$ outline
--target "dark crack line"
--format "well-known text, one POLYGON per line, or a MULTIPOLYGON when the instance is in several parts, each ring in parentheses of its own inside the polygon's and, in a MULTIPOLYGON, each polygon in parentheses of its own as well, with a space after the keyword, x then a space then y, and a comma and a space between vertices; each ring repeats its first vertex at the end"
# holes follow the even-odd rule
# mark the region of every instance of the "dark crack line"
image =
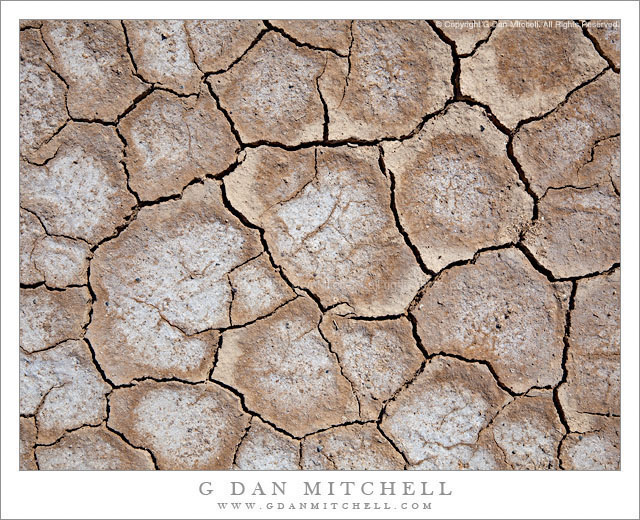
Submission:
MULTIPOLYGON (((511 134, 511 130, 498 119, 493 112, 489 105, 480 102, 467 95, 462 94, 460 82, 461 70, 461 59, 463 56, 458 55, 456 43, 451 39, 432 21, 426 21, 441 40, 450 47, 453 61, 453 68, 451 78, 451 82, 453 89, 453 99, 448 102, 462 102, 470 106, 476 106, 482 108, 489 119, 499 131, 508 136, 511 134)), ((487 39, 487 41, 493 31, 493 29, 487 39)))
POLYGON ((264 210, 264 214, 269 211, 276 206, 281 206, 297 198, 307 187, 318 179, 318 148, 314 148, 314 174, 312 178, 306 182, 291 195, 282 200, 275 203, 264 210))
POLYGON ((301 440, 298 444, 298 466, 300 470, 303 470, 304 469, 302 465, 303 457, 303 443, 301 440))
POLYGON ((232 468, 237 465, 237 458, 239 450, 243 442, 247 436, 252 426, 252 422, 253 416, 248 422, 235 448, 231 465, 232 468))
MULTIPOLYGON (((57 135, 61 133, 64 128, 72 121, 69 115, 62 125, 50 136, 34 151, 28 154, 33 155, 37 153, 46 145, 54 139, 57 135)), ((56 156, 60 147, 58 147, 53 154, 53 155, 47 158, 42 162, 38 162, 32 159, 25 156, 24 154, 20 153, 20 158, 29 164, 36 166, 44 166, 52 159, 56 156)))
POLYGON ((185 34, 186 43, 189 50, 190 56, 193 63, 204 77, 204 72, 197 61, 195 53, 192 46, 191 37, 189 29, 185 21, 183 19, 182 23, 185 34))
POLYGON ((227 274, 226 272, 226 279, 227 279, 230 290, 231 299, 230 300, 228 310, 228 318, 230 326, 234 325, 233 324, 232 315, 232 310, 235 298, 235 296, 237 289, 234 287, 228 272, 227 274))
POLYGON ((546 188, 540 199, 541 201, 547 195, 549 191, 561 191, 567 189, 582 190, 586 190, 594 188, 600 185, 597 183, 592 185, 584 186, 578 186, 570 184, 561 186, 550 186, 546 188))
POLYGON ((406 470, 411 465, 405 454, 386 433, 382 428, 382 422, 386 413, 387 406, 391 403, 395 401, 399 394, 403 392, 407 388, 423 373, 428 361, 424 360, 421 364, 417 371, 396 390, 383 404, 376 420, 375 419, 376 428, 380 433, 399 454, 400 454, 404 461, 406 470))
POLYGON ((323 107, 323 141, 328 141, 329 135, 329 129, 330 119, 328 107, 321 90, 319 83, 319 81, 326 71, 327 63, 326 59, 322 72, 315 79, 316 89, 323 107))
MULTIPOLYGON (((237 153, 236 158, 228 167, 221 171, 215 174, 208 173, 204 176, 207 178, 218 180, 222 179, 235 171, 244 161, 247 155, 238 149, 236 153, 237 153)), ((182 191, 184 192, 184 188, 182 191)))
POLYGON ((473 56, 479 48, 484 44, 488 42, 496 28, 498 24, 493 20, 489 30, 488 35, 484 38, 477 41, 473 48, 471 52, 464 54, 459 54, 459 58, 465 58, 473 56))
POLYGON ((328 148, 332 148, 346 146, 377 146, 385 142, 402 142, 411 138, 417 134, 429 120, 443 113, 450 104, 455 100, 450 99, 440 108, 434 112, 426 114, 418 125, 408 133, 400 136, 383 137, 376 139, 359 139, 355 138, 337 139, 305 141, 294 145, 267 140, 261 140, 243 143, 242 149, 257 148, 263 146, 278 148, 287 151, 295 151, 319 146, 328 148))
MULTIPOLYGON (((616 414, 611 412, 605 413, 600 412, 582 411, 576 411, 576 413, 595 416, 613 418, 620 418, 620 414, 616 414)), ((574 433, 578 433, 576 432, 571 432, 574 433)))
POLYGON ((390 209, 394 217, 396 228, 402 236, 406 245, 408 246, 421 270, 429 277, 433 277, 435 272, 427 267, 417 246, 414 245, 409 236, 409 235, 402 225, 397 207, 395 194, 396 186, 396 181, 395 176, 392 171, 387 169, 384 160, 384 151, 382 147, 379 147, 379 165, 384 176, 389 178, 390 182, 390 209))
MULTIPOLYGON (((476 442, 471 445, 476 445, 480 441, 480 437, 482 433, 490 428, 498 417, 506 407, 515 402, 516 398, 510 398, 506 403, 502 405, 488 422, 486 425, 479 430, 477 435, 476 442)), ((525 393, 522 397, 528 397, 525 393)), ((497 446, 497 443, 494 436, 494 441, 497 446)), ((464 442, 459 444, 465 444, 464 442)))
POLYGON ((130 194, 133 195, 136 201, 136 207, 139 209, 141 202, 139 195, 131 186, 131 175, 128 169, 127 161, 128 153, 127 154, 128 143, 126 139, 117 126, 115 130, 118 137, 121 141, 123 145, 123 158, 120 162, 126 177, 126 187, 130 194))
POLYGON ((122 232, 127 229, 130 224, 136 219, 139 211, 139 207, 137 205, 132 208, 132 213, 125 217, 124 218, 122 223, 116 227, 114 233, 104 238, 97 243, 89 250, 93 253, 101 246, 106 243, 114 239, 119 237, 122 232))
POLYGON ((218 342, 217 347, 214 354, 212 366, 208 374, 207 379, 208 380, 213 380, 213 374, 217 366, 217 365, 219 358, 219 354, 221 350, 223 341, 223 334, 220 334, 218 338, 218 342))
POLYGON ((206 79, 212 76, 223 74, 230 70, 238 63, 256 46, 266 33, 270 32, 271 29, 266 27, 262 29, 256 37, 244 51, 240 56, 233 60, 231 64, 224 69, 220 69, 216 71, 208 71, 204 73, 204 78, 206 79))
POLYGON ((454 101, 464 103, 470 106, 475 106, 483 109, 487 117, 496 128, 505 135, 510 136, 512 131, 497 118, 488 104, 480 102, 469 96, 463 95, 461 95, 455 98, 454 101))
POLYGON ((584 35, 588 40, 589 39, 597 53, 606 61, 611 69, 616 73, 620 73, 620 68, 616 67, 614 61, 606 55, 600 44, 595 36, 590 33, 586 24, 584 24, 578 20, 574 22, 580 26, 584 35))
POLYGON ((621 196, 620 189, 619 191, 614 182, 610 172, 608 172, 608 177, 609 177, 612 188, 615 194, 619 197, 621 196))
POLYGON ((298 440, 305 440, 310 437, 330 430, 342 427, 357 425, 375 424, 375 420, 363 420, 355 419, 357 420, 348 421, 341 423, 331 425, 314 431, 306 434, 298 440))
POLYGON ((316 51, 325 52, 329 52, 340 58, 344 58, 348 56, 340 53, 335 49, 316 46, 305 42, 301 42, 289 34, 283 29, 279 27, 274 25, 268 20, 263 20, 263 22, 268 29, 277 33, 292 43, 297 47, 310 49, 316 51))
POLYGON ((578 276, 562 277, 555 277, 551 271, 542 265, 528 248, 522 241, 518 241, 515 245, 527 258, 536 271, 540 272, 542 274, 551 282, 569 282, 596 277, 605 274, 609 274, 621 266, 619 262, 613 264, 607 269, 603 271, 597 271, 578 276))
MULTIPOLYGON (((65 85, 64 98, 65 109, 68 117, 70 117, 70 114, 68 106, 68 101, 69 85, 66 79, 56 70, 48 63, 46 61, 45 64, 54 75, 65 85)), ((44 45, 49 53, 54 63, 58 62, 57 61, 55 56, 45 38, 40 26, 38 29, 38 31, 41 40, 44 45)))
POLYGON ((242 393, 234 387, 212 377, 208 380, 230 392, 239 399, 242 409, 246 414, 252 417, 256 417, 277 431, 290 438, 299 441, 304 437, 297 437, 276 425, 263 417, 257 412, 249 409, 246 404, 246 400, 244 394, 242 393))
POLYGON ((439 28, 433 20, 426 20, 427 23, 436 34, 440 40, 450 47, 450 50, 453 62, 453 69, 451 77, 451 81, 454 91, 454 99, 461 99, 460 82, 460 57, 457 51, 457 46, 454 40, 448 37, 441 28, 439 28))
POLYGON ((597 74, 591 78, 584 81, 569 91, 563 100, 553 108, 543 114, 526 118, 518 122, 512 132, 515 135, 523 126, 536 121, 540 121, 558 110, 567 103, 572 95, 583 88, 596 81, 608 71, 612 69, 608 65, 597 74))
POLYGON ((78 337, 76 338, 66 338, 50 346, 45 347, 40 349, 29 351, 22 347, 22 345, 19 345, 19 350, 21 350, 25 355, 30 356, 34 354, 37 354, 51 350, 69 341, 82 341, 83 337, 78 337))
POLYGON ((418 331, 418 325, 416 317, 410 312, 407 312, 407 318, 411 324, 412 334, 414 340, 417 348, 418 348, 426 360, 430 359, 429 358, 429 354, 424 345, 418 331))
POLYGON ((429 360, 430 360, 436 357, 444 357, 457 359, 464 362, 469 363, 481 364, 488 368, 489 371, 495 380, 498 387, 512 397, 521 396, 525 395, 530 389, 523 392, 516 392, 500 381, 499 377, 492 365, 489 361, 482 359, 477 359, 467 358, 461 355, 440 351, 441 352, 434 353, 429 356, 429 360))
POLYGON ((224 180, 221 180, 220 185, 223 204, 245 227, 258 231, 261 244, 272 266, 279 274, 285 282, 297 295, 299 290, 303 292, 308 296, 316 303, 323 313, 327 310, 322 304, 320 298, 307 288, 298 286, 292 283, 281 266, 276 263, 272 255, 265 237, 265 230, 261 227, 253 223, 232 205, 227 195, 224 180))
POLYGON ((317 329, 320 335, 327 345, 328 350, 333 354, 335 358, 342 376, 349 384, 353 395, 356 400, 358 407, 358 417, 362 417, 361 403, 358 394, 355 389, 354 384, 349 377, 345 374, 340 358, 339 354, 334 349, 330 340, 326 337, 321 328, 321 325, 324 318, 324 315, 323 315, 317 325, 317 329))
POLYGON ((43 407, 47 398, 51 391, 55 389, 61 388, 67 384, 67 381, 62 383, 53 385, 47 389, 43 395, 41 396, 40 400, 34 410, 32 415, 34 419, 34 424, 36 432, 36 442, 39 436, 39 421, 38 416, 42 407, 43 407))
MULTIPOLYGON (((518 122, 513 130, 505 126, 493 113, 491 109, 487 104, 481 103, 469 96, 462 94, 460 83, 461 58, 467 57, 458 54, 455 42, 451 39, 432 21, 426 21, 443 42, 450 46, 454 64, 451 79, 454 91, 454 100, 466 103, 472 106, 479 106, 484 110, 487 116, 498 130, 508 136, 507 147, 507 155, 517 172, 520 180, 524 186, 526 191, 533 200, 533 213, 531 221, 534 222, 538 220, 539 210, 538 211, 539 198, 532 188, 529 180, 513 151, 513 139, 523 125, 543 119, 564 105, 573 93, 595 81, 612 67, 609 65, 594 77, 583 82, 567 93, 564 99, 555 107, 544 114, 527 118, 518 122)), ((486 40, 493 34, 494 26, 486 40)))
POLYGON ((91 258, 88 262, 87 273, 87 288, 89 292, 91 299, 89 310, 89 314, 87 323, 83 327, 83 338, 85 338, 89 327, 92 322, 93 318, 94 306, 97 300, 96 294, 91 285, 91 258))
POLYGON ((209 329, 202 331, 197 334, 199 334, 210 331, 217 331, 221 334, 228 331, 246 328, 247 327, 256 323, 264 320, 274 315, 281 309, 298 298, 298 295, 293 297, 280 304, 268 313, 242 324, 232 324, 227 327, 223 327, 215 329, 209 329))
MULTIPOLYGON (((35 29, 36 30, 40 30, 43 24, 40 21, 40 25, 25 25, 21 27, 20 26, 19 32, 23 32, 27 30, 35 29)), ((32 22, 32 20, 28 20, 31 22, 32 22)))
POLYGON ((62 441, 66 435, 87 427, 92 428, 98 427, 102 422, 95 424, 83 424, 79 426, 71 428, 66 428, 62 434, 57 438, 53 441, 49 443, 40 443, 36 442, 34 445, 34 449, 40 447, 50 447, 56 445, 62 441))
MULTIPOLYGON (((575 176, 579 177, 582 170, 584 168, 595 160, 595 156, 596 148, 602 143, 611 139, 621 137, 619 132, 612 135, 595 140, 591 148, 590 152, 590 156, 588 160, 579 167, 575 176)), ((613 190, 617 196, 621 196, 620 195, 619 191, 615 185, 611 176, 611 171, 607 171, 607 176, 612 186, 613 190)), ((544 197, 549 189, 558 189, 553 187, 548 187, 543 196, 544 197)), ((564 186, 567 187, 573 187, 577 189, 584 189, 579 187, 573 186, 564 186)), ((592 186, 596 186, 597 184, 592 186)))
POLYGON ((229 111, 224 107, 222 105, 220 98, 214 90, 210 80, 204 79, 206 84, 209 92, 215 102, 218 109, 223 114, 227 121, 230 126, 230 129, 234 136, 241 149, 244 149, 246 145, 245 145, 235 124, 230 115, 229 111))
POLYGON ((401 314, 386 315, 372 316, 360 316, 348 314, 344 315, 339 315, 351 320, 358 321, 389 321, 406 318, 406 314, 401 314))
MULTIPOLYGON (((41 162, 38 162, 30 158, 23 156, 20 158, 27 163, 33 166, 37 166, 42 167, 47 165, 50 161, 56 157, 58 152, 62 145, 59 145, 52 154, 41 162)), ((37 153, 42 147, 42 145, 38 150, 34 151, 37 153)))
POLYGON ((470 264, 474 264, 481 253, 488 251, 506 249, 513 246, 515 244, 509 243, 496 246, 490 246, 477 250, 470 259, 463 259, 452 262, 433 275, 417 292, 407 308, 408 316, 411 317, 411 313, 419 303, 423 297, 427 289, 431 287, 441 278, 444 273, 453 268, 470 264))
POLYGON ((537 221, 539 217, 539 205, 540 199, 532 188, 531 183, 514 153, 513 146, 514 133, 509 134, 506 151, 507 151, 507 155, 514 167, 527 193, 533 199, 533 210, 531 222, 537 221))
POLYGON ((141 305, 145 305, 155 310, 157 314, 159 319, 158 321, 166 323, 170 327, 176 330, 186 337, 193 337, 201 334, 207 331, 200 331, 193 333, 189 333, 181 327, 173 323, 167 318, 165 317, 163 313, 158 306, 154 304, 135 297, 131 297, 131 301, 132 300, 141 305))
MULTIPOLYGON (((416 296, 419 296, 422 290, 431 286, 444 275, 443 274, 453 268, 471 264, 475 264, 481 254, 492 251, 499 251, 511 248, 517 245, 517 243, 511 242, 506 242, 508 243, 487 246, 476 250, 470 258, 457 260, 450 263, 434 274, 432 279, 426 282, 426 283, 416 296)), ((410 304, 409 309, 415 308, 416 298, 414 298, 414 303, 410 304)))
POLYGON ((353 19, 350 24, 350 42, 348 50, 347 61, 347 73, 345 77, 345 85, 344 85, 342 98, 339 105, 340 107, 346 95, 347 89, 349 85, 349 80, 352 68, 352 50, 354 42, 353 26, 355 22, 353 19))
POLYGON ((238 269, 253 261, 257 259, 265 253, 261 252, 236 265, 227 272, 227 275, 229 275, 238 269))
MULTIPOLYGON (((426 287, 430 286, 443 272, 453 267, 475 262, 478 255, 484 251, 516 247, 522 251, 536 270, 544 275, 552 282, 569 281, 573 284, 565 330, 565 348, 563 354, 563 380, 553 389, 555 402, 561 422, 568 433, 569 429, 557 396, 558 387, 566 380, 566 359, 570 329, 570 313, 575 303, 576 281, 582 279, 609 273, 621 265, 617 262, 608 271, 591 273, 582 276, 565 278, 557 278, 548 270, 542 266, 521 242, 479 249, 472 259, 453 262, 437 273, 432 272, 426 267, 400 224, 395 201, 395 179, 392 172, 387 172, 384 163, 384 153, 379 144, 390 141, 402 141, 410 138, 420 131, 428 120, 444 112, 449 104, 457 101, 482 108, 498 130, 509 136, 507 147, 507 153, 527 191, 534 201, 534 221, 538 219, 537 210, 538 199, 530 188, 530 184, 526 176, 513 152, 513 138, 523 125, 545 118, 565 104, 573 93, 595 81, 610 69, 618 72, 610 60, 596 47, 597 43, 583 26, 583 31, 609 65, 597 75, 572 89, 561 103, 547 113, 522 120, 511 130, 504 126, 493 114, 490 107, 462 94, 460 88, 460 58, 471 56, 478 48, 490 38, 495 28, 494 25, 486 39, 478 41, 470 54, 458 55, 455 43, 435 27, 433 22, 427 22, 444 42, 450 45, 454 64, 451 80, 454 91, 454 97, 446 102, 443 108, 433 113, 426 115, 418 126, 408 134, 398 137, 389 137, 373 140, 346 139, 333 141, 328 139, 328 118, 327 107, 319 87, 319 80, 322 74, 316 78, 316 87, 324 107, 325 117, 323 140, 290 145, 267 141, 260 141, 244 144, 229 113, 222 106, 219 98, 214 91, 210 81, 206 81, 208 89, 216 104, 227 120, 240 147, 240 151, 261 146, 276 147, 291 151, 317 146, 335 147, 347 145, 366 146, 378 146, 380 151, 379 165, 384 176, 389 175, 391 184, 391 204, 397 227, 425 273, 433 277, 417 293, 412 306, 422 295, 426 287)), ((225 207, 247 227, 258 230, 264 250, 272 265, 291 289, 303 292, 312 298, 324 314, 329 308, 323 307, 319 298, 308 289, 296 286, 285 275, 282 268, 275 263, 264 237, 265 230, 253 224, 232 206, 226 195, 224 183, 222 181, 221 188, 225 207)), ((129 41, 125 25, 121 22, 125 37, 128 52, 136 77, 151 87, 138 96, 128 108, 114 122, 95 120, 69 119, 49 138, 48 142, 64 128, 70 120, 89 123, 97 123, 116 127, 120 120, 128 114, 145 98, 155 90, 161 90, 170 92, 181 97, 188 97, 147 81, 139 74, 129 45, 129 41)), ((183 191, 190 185, 204 182, 200 178, 194 179, 183 188, 180 194, 164 197, 151 201, 140 201, 139 196, 129 187, 129 174, 126 168, 126 162, 122 161, 127 178, 127 187, 137 200, 132 212, 116 230, 115 234, 102 240, 91 249, 92 253, 102 244, 117 237, 135 219, 140 208, 182 198, 183 191)), ((209 380, 233 393, 239 398, 244 411, 253 417, 257 417, 284 435, 297 440, 301 440, 310 435, 348 424, 366 424, 373 421, 357 421, 331 426, 308 434, 302 437, 296 437, 262 418, 257 412, 250 411, 246 407, 243 394, 228 385, 212 378, 222 344, 222 333, 215 353, 213 366, 209 374, 209 380)), ((500 382, 491 365, 486 360, 472 360, 456 355, 443 352, 428 355, 417 332, 417 322, 412 313, 408 311, 407 316, 412 325, 412 330, 416 344, 428 361, 436 356, 451 357, 467 362, 483 364, 488 367, 499 387, 512 396, 523 395, 514 392, 500 382)), ((96 359, 94 350, 88 339, 83 338, 90 350, 94 364, 104 380, 113 388, 125 388, 143 380, 152 380, 158 382, 174 381, 189 384, 200 384, 204 382, 193 382, 172 378, 161 379, 148 377, 135 379, 128 385, 114 385, 106 376, 96 359)), ((271 29, 292 41, 290 37, 267 21, 266 26, 240 57, 224 70, 204 73, 205 80, 214 75, 226 72, 243 58, 260 40, 271 29)), ((387 405, 424 370, 426 364, 424 361, 412 379, 406 382, 384 405, 376 424, 379 431, 402 457, 409 464, 403 452, 389 439, 380 426, 387 405)), ((125 436, 107 425, 106 427, 132 447, 149 452, 156 468, 157 464, 155 457, 149 449, 136 447, 128 441, 125 436)), ((237 159, 226 171, 219 174, 207 174, 208 178, 221 178, 232 172, 242 161, 237 159)), ((345 93, 351 67, 351 49, 354 41, 352 21, 351 28, 351 40, 348 57, 348 72, 345 81, 345 93)), ((244 327, 273 314, 281 307, 293 301, 293 299, 284 303, 269 314, 238 327, 244 327)), ((95 294, 90 284, 90 264, 87 273, 88 282, 87 286, 95 303, 95 294)), ((319 324, 318 329, 336 357, 342 374, 342 367, 338 357, 320 330, 319 324)), ((49 66, 53 73, 68 87, 67 81, 49 66)), ((383 317, 373 317, 370 319, 396 319, 403 315, 383 317)), ((84 328, 85 333, 91 321, 93 310, 92 304, 89 321, 84 328)), ((360 408, 360 403, 350 380, 345 377, 351 386, 360 408)), ((330 49, 314 49, 333 52, 340 57, 346 57, 330 49)), ((127 142, 117 131, 124 145, 125 157, 127 142)), ((314 48, 309 45, 292 42, 299 46, 314 48)), ((107 420, 109 416, 109 401, 107 395, 107 420)), ((300 464, 302 461, 302 442, 300 448, 300 464)), ((53 56, 43 37, 41 36, 44 44, 53 56)), ((365 317, 356 317, 353 319, 368 319, 365 317)), ((46 233, 46 228, 37 215, 46 233)), ((558 458, 560 450, 561 441, 558 447, 558 458)), ((43 282, 32 286, 45 285, 43 282)))
POLYGON ((43 287, 47 290, 51 292, 63 292, 68 289, 75 288, 87 287, 87 284, 70 284, 63 287, 53 287, 46 284, 46 281, 37 282, 30 284, 20 283, 19 285, 21 289, 33 289, 43 287))
POLYGON ((109 431, 116 435, 123 441, 132 448, 137 450, 141 450, 147 452, 150 456, 155 470, 160 470, 156 457, 152 450, 146 447, 142 446, 137 446, 130 441, 123 433, 117 430, 108 424, 108 420, 105 423, 105 428, 109 431))
POLYGON ((558 463, 560 469, 564 469, 561 454, 561 448, 564 441, 571 432, 569 424, 559 396, 559 389, 562 384, 566 383, 568 376, 567 364, 570 345, 571 323, 571 313, 575 307, 575 300, 577 289, 577 282, 573 281, 568 305, 565 316, 565 329, 563 337, 563 351, 561 365, 563 375, 560 382, 553 387, 553 400, 556 411, 565 431, 563 436, 558 444, 556 456, 558 463))
POLYGON ((137 65, 133 56, 128 35, 128 32, 124 20, 120 21, 122 27, 125 39, 126 49, 131 62, 132 67, 132 71, 135 77, 136 77, 141 81, 146 84, 152 84, 152 82, 146 80, 138 71, 137 65))
POLYGON ((25 207, 21 205, 19 209, 31 214, 38 220, 44 231, 46 235, 52 237, 57 238, 55 237, 63 238, 75 241, 79 241, 83 242, 88 245, 92 245, 87 241, 80 237, 75 237, 67 235, 50 233, 44 223, 40 216, 33 210, 25 207))
POLYGON ((294 440, 301 441, 311 436, 336 428, 353 425, 362 425, 376 423, 372 420, 367 421, 355 420, 331 425, 308 433, 302 436, 296 436, 278 426, 274 423, 266 419, 259 413, 247 407, 245 395, 234 387, 215 378, 211 377, 209 381, 227 390, 239 398, 241 406, 244 412, 249 415, 257 418, 277 431, 294 440))
MULTIPOLYGON (((173 376, 169 377, 142 376, 134 378, 129 383, 114 384, 112 390, 131 388, 138 385, 139 383, 143 383, 149 381, 157 383, 178 383, 193 386, 205 385, 210 382, 207 380, 201 380, 193 381, 173 376)), ((110 395, 113 392, 109 392, 110 395)))
POLYGON ((151 86, 134 98, 132 102, 129 107, 124 110, 123 113, 117 116, 115 124, 119 124, 121 120, 134 110, 137 106, 143 100, 156 90, 162 90, 157 87, 151 86))
POLYGON ((556 457, 558 461, 558 466, 560 470, 566 470, 562 456, 562 447, 569 434, 567 431, 560 440, 558 444, 557 450, 556 457))
POLYGON ((36 468, 37 471, 41 471, 40 465, 37 454, 36 449, 35 450, 36 446, 34 443, 31 448, 33 455, 36 468))
POLYGON ((153 83, 153 89, 155 90, 167 92, 176 96, 180 98, 185 99, 192 97, 199 98, 201 92, 184 93, 176 91, 165 85, 162 85, 158 83, 153 83))
POLYGON ((418 377, 423 373, 429 360, 426 359, 422 361, 420 366, 412 376, 408 379, 398 388, 395 391, 388 399, 383 402, 383 405, 379 413, 376 423, 380 425, 386 413, 386 409, 390 403, 394 402, 401 393, 412 384, 413 384, 418 377))
POLYGON ((391 446, 402 458, 404 462, 404 470, 408 469, 411 465, 410 461, 405 454, 385 431, 381 427, 380 423, 376 423, 376 429, 382 436, 391 446))
POLYGON ((93 363, 96 369, 99 373, 105 383, 106 382, 111 388, 115 388, 118 386, 113 383, 113 381, 109 379, 99 363, 97 359, 95 351, 92 345, 86 336, 82 339, 86 344, 90 350, 93 363))

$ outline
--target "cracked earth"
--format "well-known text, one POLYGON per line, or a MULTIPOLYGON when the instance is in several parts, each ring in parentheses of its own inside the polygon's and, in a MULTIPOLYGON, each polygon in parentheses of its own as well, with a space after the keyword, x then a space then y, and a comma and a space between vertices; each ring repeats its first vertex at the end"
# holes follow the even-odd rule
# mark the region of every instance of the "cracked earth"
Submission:
POLYGON ((620 453, 620 34, 618 25, 576 22, 550 28, 526 28, 488 22, 469 27, 438 21, 57 21, 22 21, 20 39, 20 463, 22 469, 240 469, 394 469, 618 469, 620 453))

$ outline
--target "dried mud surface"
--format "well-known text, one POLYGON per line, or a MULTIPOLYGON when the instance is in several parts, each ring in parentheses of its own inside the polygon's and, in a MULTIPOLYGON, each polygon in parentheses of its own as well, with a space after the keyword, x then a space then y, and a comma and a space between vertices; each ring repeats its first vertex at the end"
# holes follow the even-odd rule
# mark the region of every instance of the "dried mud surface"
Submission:
POLYGON ((572 470, 618 469, 620 457, 620 23, 615 21, 563 22, 550 27, 518 26, 508 21, 341 20, 71 21, 22 21, 20 36, 20 466, 24 470, 280 469, 287 470, 572 470))

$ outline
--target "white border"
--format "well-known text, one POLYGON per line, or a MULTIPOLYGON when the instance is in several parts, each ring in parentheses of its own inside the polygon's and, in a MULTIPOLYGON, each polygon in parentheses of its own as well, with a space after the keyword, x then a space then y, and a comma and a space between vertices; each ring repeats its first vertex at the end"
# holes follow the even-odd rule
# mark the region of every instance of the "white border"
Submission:
MULTIPOLYGON (((432 510, 412 517, 470 518, 638 518, 638 191, 638 2, 216 2, 2 2, 2 136, 1 149, 2 283, 1 287, 2 317, 2 483, 1 518, 213 518, 223 516, 213 505, 219 499, 198 495, 197 486, 203 480, 212 481, 216 490, 232 479, 288 480, 291 486, 304 480, 446 480, 455 493, 450 497, 432 497, 432 510), (570 18, 575 19, 622 18, 622 73, 622 189, 622 336, 623 350, 622 377, 622 470, 618 472, 376 472, 254 473, 208 472, 83 472, 18 472, 18 370, 18 163, 18 19, 53 18, 243 18, 361 18, 450 18, 463 13, 465 18, 570 18)), ((348 518, 374 518, 411 517, 411 511, 310 512, 263 510, 258 513, 260 518, 348 518)), ((224 515, 234 518, 247 517, 247 511, 224 515)))

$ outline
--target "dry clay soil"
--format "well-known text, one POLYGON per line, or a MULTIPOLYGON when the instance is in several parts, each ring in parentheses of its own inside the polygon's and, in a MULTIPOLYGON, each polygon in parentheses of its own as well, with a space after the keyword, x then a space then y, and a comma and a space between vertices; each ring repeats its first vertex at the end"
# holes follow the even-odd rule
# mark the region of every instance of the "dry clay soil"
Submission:
POLYGON ((534 29, 480 21, 475 27, 457 27, 445 21, 57 21, 22 21, 20 39, 20 463, 22 469, 617 469, 619 465, 620 389, 619 291, 620 173, 620 26, 571 23, 534 29))

